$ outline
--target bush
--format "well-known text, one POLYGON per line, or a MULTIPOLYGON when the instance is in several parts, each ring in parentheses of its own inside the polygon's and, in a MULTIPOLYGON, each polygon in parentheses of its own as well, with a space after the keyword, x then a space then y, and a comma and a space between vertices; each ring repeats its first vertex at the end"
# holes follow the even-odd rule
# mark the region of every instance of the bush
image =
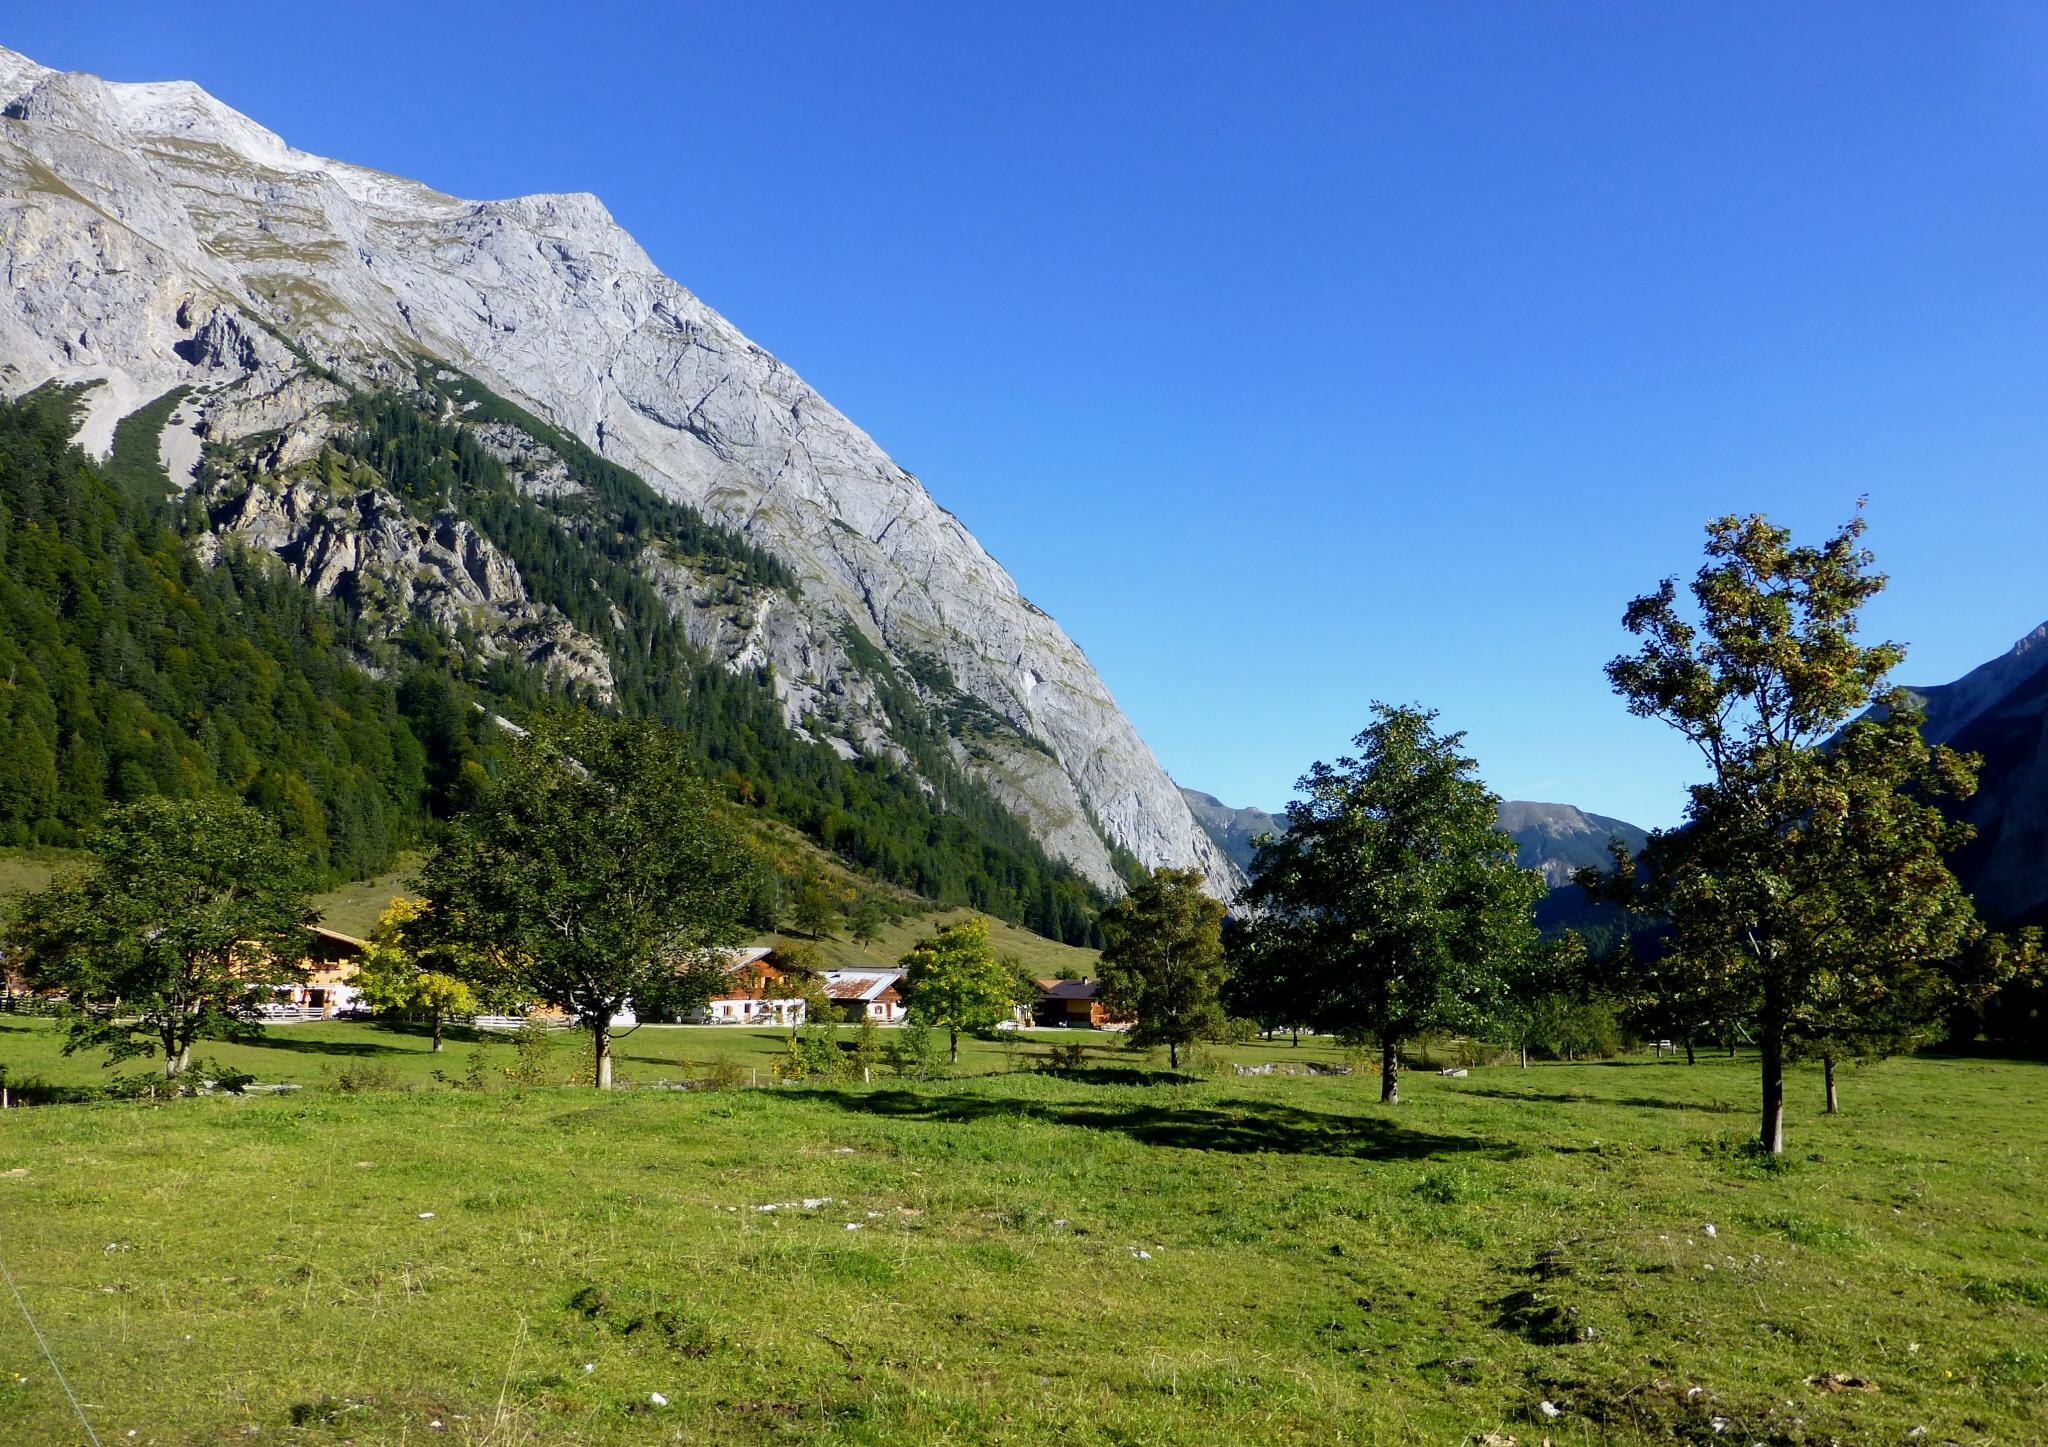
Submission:
POLYGON ((1050 1045, 1048 1049, 1044 1069, 1053 1072, 1075 1071, 1084 1068, 1086 1063, 1086 1046, 1080 1043, 1050 1045))
POLYGON ((397 1078, 389 1067, 375 1062, 352 1062, 340 1069, 331 1079, 331 1088, 350 1094, 384 1092, 398 1088, 397 1078))
POLYGON ((744 1085, 748 1077, 747 1068, 732 1060, 720 1060, 711 1064, 702 1080, 708 1089, 719 1090, 737 1089, 744 1085))
POLYGON ((242 1095, 255 1080, 255 1075, 232 1066, 212 1061, 200 1063, 198 1069, 211 1081, 214 1088, 231 1094, 242 1095))
POLYGON ((890 1072, 901 1079, 930 1080, 941 1078, 948 1072, 943 1047, 934 1032, 922 1023, 913 1021, 898 1029, 884 1052, 890 1072))
POLYGON ((515 1063, 503 1073, 521 1091, 546 1084, 549 1074, 547 1062, 552 1049, 549 1030, 544 1020, 537 1016, 528 1019, 511 1035, 515 1063))
POLYGON ((1417 1182, 1414 1192, 1423 1199, 1439 1204, 1460 1204, 1482 1199, 1489 1194, 1484 1181, 1473 1173, 1460 1166, 1443 1166, 1426 1171, 1417 1182))
POLYGON ((872 1018, 864 1017, 859 1028, 849 1064, 849 1075, 869 1083, 882 1069, 884 1054, 877 1025, 872 1018))

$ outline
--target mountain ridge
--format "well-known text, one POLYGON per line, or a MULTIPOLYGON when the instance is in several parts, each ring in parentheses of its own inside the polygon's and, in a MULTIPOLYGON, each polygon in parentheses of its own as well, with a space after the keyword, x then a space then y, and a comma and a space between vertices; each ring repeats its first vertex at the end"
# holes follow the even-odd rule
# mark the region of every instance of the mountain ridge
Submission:
MULTIPOLYGON (((163 452, 192 487, 204 452, 241 448, 259 474, 282 477, 319 459, 340 433, 332 412, 348 393, 413 388, 421 365, 450 367, 776 556, 796 583, 734 599, 725 579, 644 559, 697 645, 732 668, 766 670, 791 728, 869 758, 893 749, 881 697, 894 679, 953 725, 950 749, 1047 847, 1105 890, 1120 887, 1119 859, 1197 867, 1227 897, 1235 877, 1079 648, 919 481, 779 361, 667 276, 588 192, 468 202, 415 182, 303 152, 188 82, 116 83, 52 70, 0 49, 0 178, 6 189, 0 247, 15 293, 0 317, 0 389, 15 395, 47 382, 94 382, 80 436, 95 451, 110 445, 115 422, 177 385, 193 389, 163 433, 163 452)), ((348 526, 301 495, 298 515, 242 525, 239 536, 284 555, 309 552, 313 527, 329 527, 328 557, 345 555, 348 526)))
POLYGON ((1930 741, 1982 756, 1978 792, 1957 810, 1977 831, 1977 837, 1956 854, 1954 867, 1986 920, 1995 926, 2048 922, 2048 622, 2022 636, 2012 647, 1948 684, 1906 688, 1925 715, 1922 733, 1930 741))
MULTIPOLYGON (((1580 866, 1603 866, 1609 861, 1608 840, 1619 837, 1633 852, 1641 849, 1648 832, 1626 821, 1583 811, 1572 805, 1521 801, 1501 801, 1496 825, 1516 840, 1519 866, 1540 871, 1551 890, 1572 887, 1572 875, 1580 866)), ((1232 808, 1209 794, 1181 786, 1195 817, 1234 865, 1248 872, 1254 852, 1251 841, 1261 834, 1285 832, 1285 815, 1256 808, 1232 808)))

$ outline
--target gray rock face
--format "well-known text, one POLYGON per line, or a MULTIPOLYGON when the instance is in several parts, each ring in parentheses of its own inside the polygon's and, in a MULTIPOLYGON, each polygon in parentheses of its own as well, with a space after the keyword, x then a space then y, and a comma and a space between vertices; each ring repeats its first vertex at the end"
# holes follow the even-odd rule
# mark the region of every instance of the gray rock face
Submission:
POLYGON ((1285 833, 1286 825, 1284 819, 1257 807, 1235 808, 1225 805, 1212 795, 1183 787, 1181 792, 1195 818, 1234 866, 1242 872, 1248 872, 1255 853, 1254 841, 1262 835, 1285 833))
MULTIPOLYGON (((1226 896, 1234 874, 1078 648, 918 481, 788 369, 658 269, 591 195, 553 195, 470 203, 376 171, 306 155, 186 82, 127 86, 48 70, 0 49, 0 257, 9 290, 0 307, 0 387, 15 393, 49 380, 99 381, 83 440, 104 448, 118 417, 175 384, 199 385, 196 425, 209 435, 264 436, 278 467, 316 455, 322 434, 305 394, 319 386, 293 348, 357 386, 404 381, 421 355, 458 367, 783 558, 802 578, 802 604, 719 611, 671 575, 667 585, 693 636, 734 663, 773 661, 790 721, 854 750, 885 746, 840 634, 848 624, 896 665, 931 659, 998 727, 961 742, 960 753, 1060 856, 1112 888, 1111 844, 1150 864, 1197 865, 1226 896)), ((301 498, 297 526, 354 528, 301 498)), ((226 525, 253 535, 281 524, 263 509, 226 525)), ((568 669, 596 668, 570 639, 554 638, 568 669)), ((567 481, 538 469, 522 485, 540 491, 567 481)))
POLYGON ((410 616, 423 614, 448 632, 464 625, 472 630, 486 656, 507 649, 560 682, 588 684, 606 700, 614 689, 609 660, 603 649, 552 608, 531 600, 514 566, 466 520, 446 514, 425 522, 408 514, 397 498, 379 488, 338 496, 307 480, 275 485, 267 480, 229 482, 211 488, 206 499, 215 533, 206 541, 230 538, 279 557, 300 581, 322 598, 342 596, 367 620, 395 636, 410 616))
POLYGON ((1504 800, 1498 810, 1498 827, 1515 839, 1518 848, 1517 863, 1524 868, 1538 870, 1552 890, 1571 885, 1574 872, 1581 867, 1609 867, 1609 841, 1619 838, 1632 853, 1640 850, 1647 839, 1647 831, 1626 821, 1586 812, 1569 805, 1504 800))

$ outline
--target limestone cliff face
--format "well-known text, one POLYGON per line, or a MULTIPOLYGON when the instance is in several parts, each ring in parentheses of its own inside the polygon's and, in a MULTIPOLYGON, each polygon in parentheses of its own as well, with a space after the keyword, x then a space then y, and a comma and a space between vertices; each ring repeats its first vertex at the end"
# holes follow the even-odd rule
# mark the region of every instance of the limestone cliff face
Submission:
MULTIPOLYGON (((198 389, 175 423, 188 434, 256 440, 279 468, 311 457, 322 440, 317 408, 305 406, 315 364, 351 387, 402 385, 422 357, 455 366, 774 553, 799 575, 799 595, 734 609, 703 581, 651 559, 649 569, 701 645, 737 666, 772 662, 788 721, 854 751, 888 747, 854 653, 872 650, 921 683, 929 701, 979 720, 957 751, 1048 844, 1099 883, 1112 885, 1111 845, 1146 864, 1197 865, 1227 895, 1232 871, 1078 648, 922 484, 782 364, 656 267, 591 195, 553 195, 474 203, 356 166, 307 155, 187 83, 130 85, 53 72, 0 49, 0 257, 8 292, 0 311, 0 388, 17 393, 52 379, 93 382, 82 440, 104 449, 119 418, 175 384, 198 389)), ((554 638, 568 668, 602 672, 570 639, 554 638)), ((522 485, 537 489, 575 485, 542 463, 522 485)), ((352 527, 322 501, 321 516, 341 531, 352 527)), ((259 534, 245 510, 227 525, 259 534)))

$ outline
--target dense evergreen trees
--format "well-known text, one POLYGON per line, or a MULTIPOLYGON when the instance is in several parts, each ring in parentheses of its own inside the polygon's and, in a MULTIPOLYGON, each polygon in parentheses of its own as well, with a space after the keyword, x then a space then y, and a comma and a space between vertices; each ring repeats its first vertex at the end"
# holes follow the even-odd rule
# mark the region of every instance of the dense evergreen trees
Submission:
MULTIPOLYGON (((103 469, 70 446, 67 396, 48 394, 0 406, 0 844, 75 844, 110 803, 229 792, 274 818, 324 881, 388 869, 398 851, 477 800, 505 745, 490 716, 529 717, 549 704, 543 680, 514 661, 480 662, 421 624, 383 640, 340 599, 321 602, 268 559, 227 544, 208 568, 187 544, 205 521, 191 501, 173 507, 149 446, 176 397, 160 399, 123 427, 113 462, 103 469), (374 659, 381 679, 356 664, 374 659)), ((797 586, 780 561, 467 380, 441 378, 436 395, 357 397, 340 448, 319 462, 339 486, 381 482, 426 515, 448 508, 468 517, 514 560, 530 590, 604 645, 612 658, 619 711, 680 730, 703 771, 730 799, 784 820, 874 875, 943 903, 969 905, 1072 943, 1095 943, 1099 896, 954 760, 941 725, 870 646, 894 733, 910 761, 843 760, 829 746, 787 730, 766 673, 735 674, 696 652, 637 564, 649 545, 728 583, 737 606, 764 588, 797 586), (562 455, 584 490, 544 502, 523 495, 471 430, 439 420, 442 401, 470 417, 518 425, 562 455)))
POLYGON ((1021 821, 957 765, 939 726, 873 645, 850 647, 855 660, 875 680, 895 738, 911 762, 842 759, 831 747, 788 730, 766 672, 733 672, 696 651, 637 563, 650 544, 685 556, 696 569, 729 575, 737 604, 761 587, 794 587, 783 566, 732 531, 706 522, 692 510, 660 499, 641 481, 465 379, 435 382, 467 416, 509 421, 559 451, 586 491, 543 501, 524 495, 468 429, 442 421, 413 398, 389 395, 357 398, 343 449, 423 512, 452 507, 470 519, 513 560, 529 590, 604 645, 612 660, 618 709, 680 729, 729 797, 775 815, 878 877, 944 903, 969 905, 1070 943, 1099 943, 1094 917, 1101 899, 1069 866, 1051 859, 1021 821))
MULTIPOLYGON (((163 504, 133 488, 117 488, 68 441, 70 422, 61 398, 42 397, 0 405, 0 843, 75 845, 108 807, 155 795, 188 798, 218 791, 234 794, 279 823, 288 841, 327 879, 363 875, 388 867, 398 849, 414 839, 436 800, 429 754, 405 719, 401 689, 351 665, 344 645, 348 621, 271 565, 228 548, 214 568, 203 567, 161 518, 163 504)), ((450 757, 475 746, 474 711, 441 696, 452 686, 439 680, 417 695, 443 705, 450 757)))

